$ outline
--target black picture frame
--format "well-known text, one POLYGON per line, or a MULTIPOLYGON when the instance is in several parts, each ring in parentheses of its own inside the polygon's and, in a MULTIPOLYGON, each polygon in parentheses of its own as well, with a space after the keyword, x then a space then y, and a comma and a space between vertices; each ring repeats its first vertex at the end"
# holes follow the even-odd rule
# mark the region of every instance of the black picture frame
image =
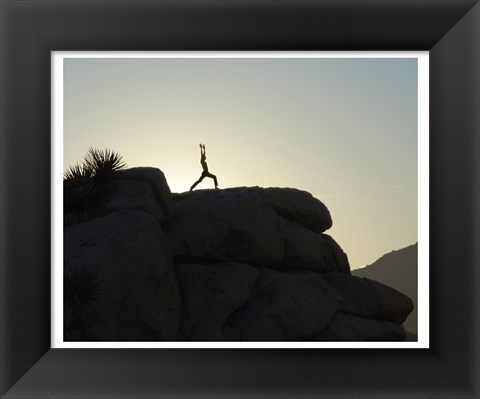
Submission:
POLYGON ((1 34, 0 250, 1 272, 1 394, 3 398, 172 397, 306 398, 311 397, 410 397, 479 398, 479 200, 480 6, 477 0, 431 0, 254 1, 173 1, 113 0, 91 1, 62 0, 0 0, 1 34), (51 54, 53 50, 417 50, 430 51, 430 349, 310 349, 306 350, 182 349, 50 349, 51 168, 50 122, 51 118, 51 54))

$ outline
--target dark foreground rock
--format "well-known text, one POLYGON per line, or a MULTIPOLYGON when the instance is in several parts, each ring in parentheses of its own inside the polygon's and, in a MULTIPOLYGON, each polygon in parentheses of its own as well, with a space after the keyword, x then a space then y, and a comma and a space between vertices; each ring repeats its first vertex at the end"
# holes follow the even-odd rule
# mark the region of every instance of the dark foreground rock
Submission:
POLYGON ((66 303, 65 312, 66 332, 73 341, 78 335, 85 340, 118 341, 151 341, 174 340, 178 338, 181 304, 179 289, 166 239, 159 225, 153 217, 147 213, 134 211, 124 211, 66 228, 64 232, 64 246, 65 258, 64 265, 65 281, 69 286, 65 293, 72 293, 76 300, 70 305, 66 303))
POLYGON ((226 339, 221 330, 224 324, 232 313, 243 305, 251 296, 254 284, 258 278, 259 272, 251 266, 243 264, 228 263, 217 265, 185 264, 176 265, 183 299, 183 310, 180 340, 195 341, 221 341, 226 339))
POLYGON ((310 271, 296 272, 280 272, 265 268, 257 269, 247 265, 237 264, 205 265, 191 264, 177 265, 184 302, 184 311, 182 319, 182 340, 217 341, 294 341, 317 340, 373 340, 401 340, 406 337, 401 322, 412 309, 412 302, 401 293, 375 282, 343 274, 322 274, 310 271), (373 286, 373 293, 365 298, 358 296, 358 289, 353 288, 354 294, 337 289, 337 276, 344 286, 363 287, 373 286), (390 310, 385 306, 381 306, 373 297, 396 305, 390 310))
POLYGON ((218 190, 204 190, 172 195, 162 171, 152 168, 132 168, 118 174, 116 191, 104 216, 64 228, 65 340, 82 341, 369 341, 406 340, 406 334, 401 324, 413 309, 412 300, 399 292, 378 282, 351 275, 347 256, 338 243, 325 232, 332 224, 331 215, 325 205, 306 192, 294 189, 247 187, 218 190))
POLYGON ((224 329, 226 337, 231 340, 246 341, 287 341, 304 340, 319 333, 327 327, 337 310, 337 301, 329 296, 329 288, 320 274, 311 272, 283 273, 261 268, 261 274, 255 291, 249 301, 230 318, 224 329))

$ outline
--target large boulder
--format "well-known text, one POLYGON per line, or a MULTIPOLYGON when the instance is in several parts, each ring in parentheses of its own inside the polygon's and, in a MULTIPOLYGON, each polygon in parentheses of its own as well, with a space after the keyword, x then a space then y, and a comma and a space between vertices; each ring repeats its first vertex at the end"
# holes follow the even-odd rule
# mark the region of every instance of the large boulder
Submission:
POLYGON ((157 201, 166 217, 168 217, 173 207, 173 201, 171 192, 164 174, 160 169, 151 167, 135 167, 118 172, 118 178, 123 179, 141 181, 149 185, 157 201))
POLYGON ((307 269, 323 272, 339 272, 350 273, 347 257, 331 237, 321 233, 333 224, 328 210, 325 205, 308 193, 299 190, 287 188, 276 188, 242 187, 222 190, 203 190, 175 195, 175 206, 171 217, 165 225, 165 231, 172 246, 174 257, 191 262, 196 260, 246 263, 257 267, 262 266, 278 269, 307 269))
POLYGON ((255 289, 250 299, 229 318, 223 329, 226 338, 230 340, 251 341, 353 340, 405 340, 405 334, 401 323, 411 310, 411 302, 402 294, 378 283, 364 280, 340 273, 330 275, 307 271, 299 272, 279 272, 268 269, 260 268, 260 276, 255 285, 255 289), (349 286, 354 293, 342 289, 349 286), (385 301, 385 306, 381 305, 377 300, 385 301))
POLYGON ((104 212, 106 214, 123 210, 140 210, 151 214, 159 223, 163 223, 165 220, 165 213, 161 206, 150 185, 142 180, 134 179, 122 179, 117 179, 116 186, 116 190, 104 212))
POLYGON ((325 274, 324 278, 347 299, 341 306, 341 310, 348 313, 353 313, 363 317, 386 320, 394 322, 398 324, 402 324, 414 308, 413 302, 409 297, 390 287, 373 280, 358 277, 339 274, 325 274))
POLYGON ((178 339, 181 308, 181 298, 169 248, 165 237, 159 225, 153 216, 144 212, 134 211, 123 211, 64 229, 65 334, 65 340, 136 341, 169 341, 178 339))
POLYGON ((337 301, 329 296, 329 288, 319 273, 307 272, 294 272, 284 273, 262 268, 255 292, 249 301, 230 318, 224 328, 224 333, 229 340, 248 341, 301 341, 319 334, 329 325, 337 310, 337 301))
MULTIPOLYGON (((318 233, 322 233, 332 227, 332 220, 329 212, 326 206, 320 201, 307 192, 291 188, 273 188, 261 189, 257 187, 252 190, 257 191, 263 198, 262 204, 269 206, 278 214, 287 220, 292 221, 301 225, 308 229, 318 233)), ((253 191, 248 189, 243 193, 250 195, 249 191, 253 191)))
POLYGON ((175 265, 177 272, 183 300, 182 320, 179 339, 189 341, 222 341, 226 339, 221 330, 223 325, 230 315, 249 299, 253 286, 259 275, 258 270, 248 265, 242 264, 229 263, 216 265, 188 264, 181 264, 175 265))

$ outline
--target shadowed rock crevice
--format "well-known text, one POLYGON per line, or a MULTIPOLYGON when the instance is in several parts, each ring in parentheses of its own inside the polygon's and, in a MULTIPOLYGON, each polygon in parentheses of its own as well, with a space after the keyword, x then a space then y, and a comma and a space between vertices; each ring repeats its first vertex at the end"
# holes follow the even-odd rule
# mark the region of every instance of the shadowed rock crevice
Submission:
POLYGON ((335 240, 331 236, 326 234, 321 234, 327 244, 328 248, 329 248, 331 257, 335 265, 334 270, 347 274, 351 274, 348 258, 347 254, 346 254, 335 240))

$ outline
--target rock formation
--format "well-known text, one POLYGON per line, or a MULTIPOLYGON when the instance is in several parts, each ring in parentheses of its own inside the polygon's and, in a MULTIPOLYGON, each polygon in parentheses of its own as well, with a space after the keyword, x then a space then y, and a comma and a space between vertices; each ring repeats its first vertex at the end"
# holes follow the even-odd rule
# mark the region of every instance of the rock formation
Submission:
POLYGON ((403 324, 407 331, 414 335, 417 334, 418 324, 417 302, 418 298, 418 244, 414 244, 402 249, 396 250, 386 254, 370 265, 352 271, 353 275, 375 280, 392 287, 408 296, 413 301, 415 308, 403 324))
POLYGON ((333 341, 404 340, 406 335, 401 325, 413 308, 412 300, 397 291, 375 281, 351 275, 347 256, 336 241, 324 232, 332 226, 331 216, 326 206, 307 192, 289 188, 240 187, 221 190, 202 190, 172 195, 162 171, 152 168, 134 168, 119 172, 116 191, 106 212, 91 220, 69 226, 64 229, 65 279, 65 340, 127 341, 157 341, 168 340, 191 341, 333 341))
POLYGON ((165 230, 170 240, 175 258, 190 260, 194 259, 211 260, 222 262, 240 262, 259 267, 263 266, 275 269, 307 269, 320 272, 349 272, 347 257, 336 243, 328 236, 322 233, 332 225, 331 217, 326 206, 308 193, 293 189, 243 187, 234 189, 197 191, 176 195, 174 213, 165 226, 165 230))

